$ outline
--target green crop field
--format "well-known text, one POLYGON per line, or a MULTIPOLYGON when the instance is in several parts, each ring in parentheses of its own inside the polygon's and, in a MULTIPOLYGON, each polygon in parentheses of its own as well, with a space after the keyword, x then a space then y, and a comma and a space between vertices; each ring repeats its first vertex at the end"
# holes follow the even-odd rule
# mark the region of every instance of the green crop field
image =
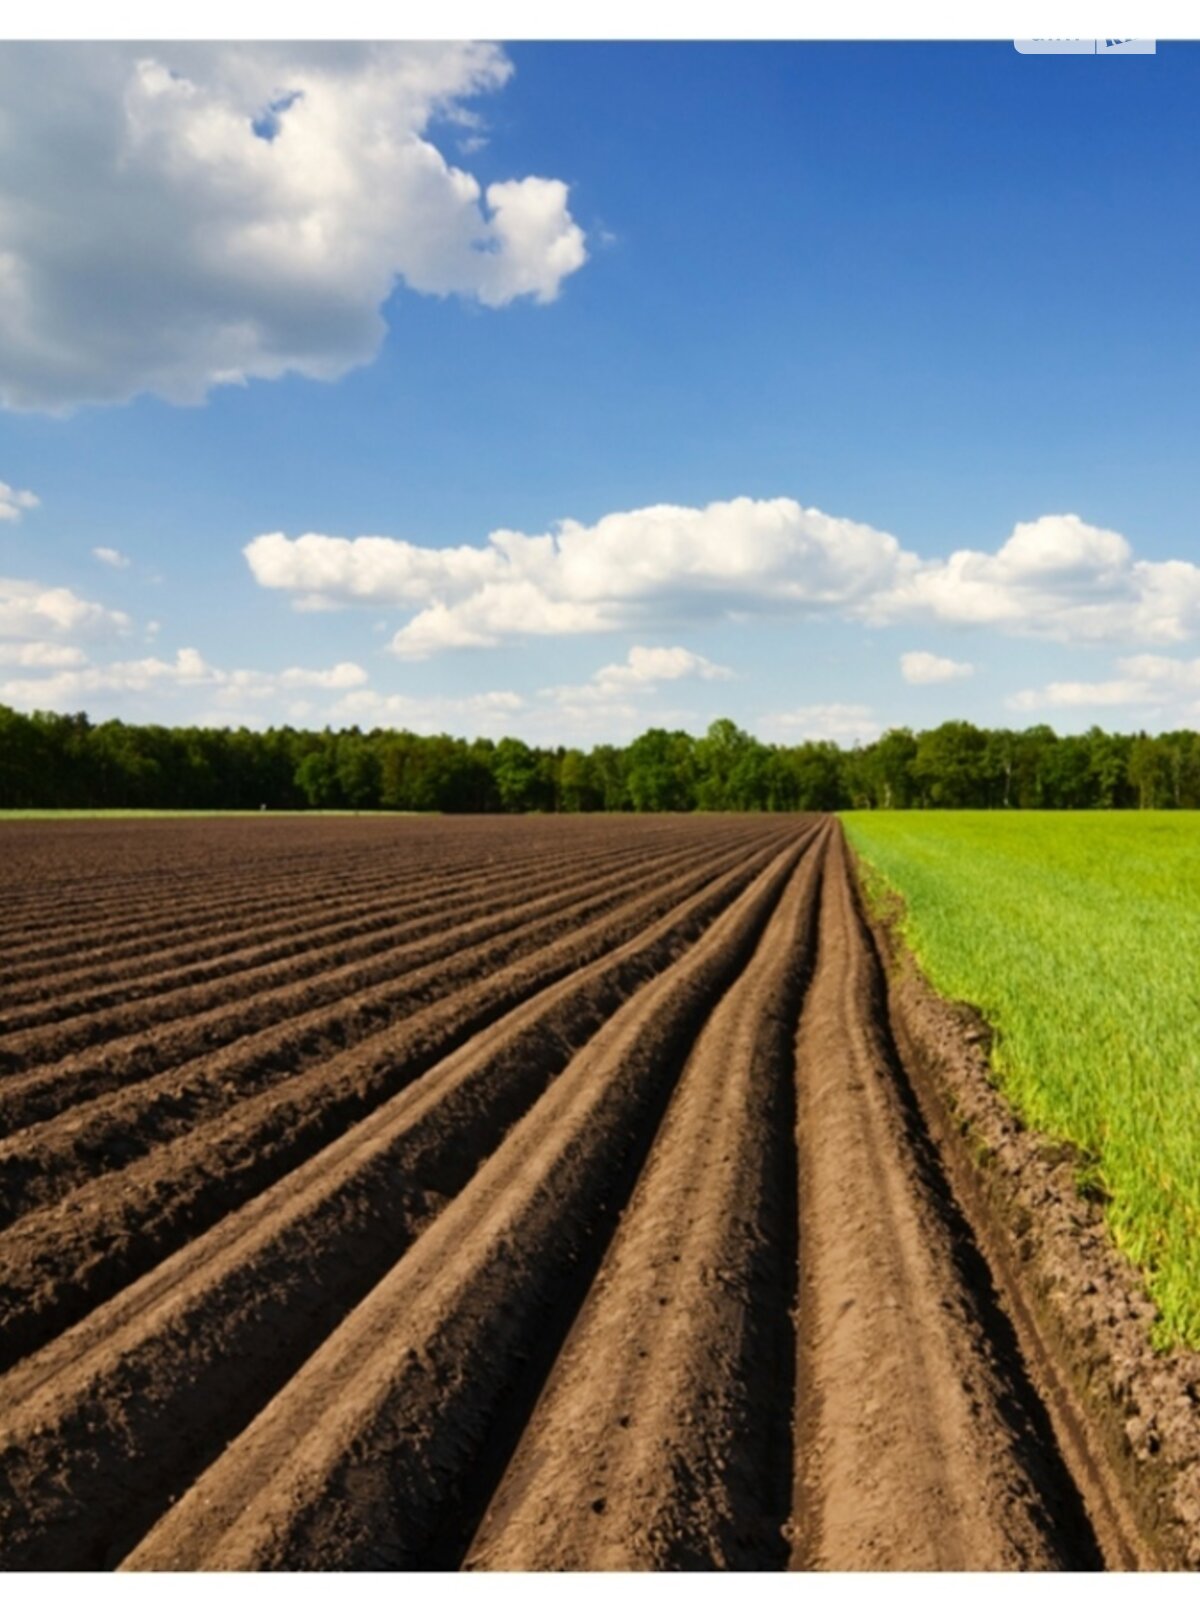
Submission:
POLYGON ((1200 813, 859 812, 843 816, 847 835, 864 864, 870 892, 889 887, 905 900, 902 930, 930 980, 943 994, 974 1004, 996 1031, 993 1063, 998 1082, 1030 1126, 1083 1150, 1087 1178, 1108 1197, 1108 1216, 1117 1243, 1144 1271, 1161 1314, 1157 1342, 1200 1346, 1200 813))

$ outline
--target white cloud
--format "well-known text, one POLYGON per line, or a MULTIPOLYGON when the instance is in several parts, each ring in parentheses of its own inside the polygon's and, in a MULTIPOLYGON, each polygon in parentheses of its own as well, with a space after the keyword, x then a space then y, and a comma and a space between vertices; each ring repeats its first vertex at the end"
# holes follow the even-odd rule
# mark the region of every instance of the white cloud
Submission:
POLYGON ((9 521, 18 521, 25 511, 37 508, 41 504, 38 496, 31 491, 15 489, 0 480, 0 522, 9 521))
MULTIPOLYGON (((606 696, 560 696, 558 691, 539 691, 532 700, 512 690, 496 689, 474 694, 416 696, 365 690, 348 693, 332 705, 329 715, 334 724, 403 728, 420 733, 448 733, 463 737, 518 737, 533 745, 554 746, 565 743, 587 747, 602 741, 625 742, 646 726, 646 703, 606 696)), ((690 713, 664 709, 660 719, 670 727, 696 720, 690 713)))
POLYGON ((304 687, 334 691, 352 689, 367 682, 367 673, 355 663, 343 662, 329 669, 287 668, 275 673, 256 669, 222 669, 207 662, 195 648, 179 648, 173 660, 151 657, 100 664, 72 665, 45 660, 16 661, 19 666, 60 666, 64 669, 45 677, 14 679, 0 684, 0 701, 28 709, 73 710, 89 708, 96 698, 132 696, 142 702, 147 696, 172 697, 183 691, 204 691, 219 707, 237 708, 249 703, 273 699, 282 693, 304 687))
MULTIPOLYGON (((564 708, 606 704, 612 711, 614 702, 630 694, 647 694, 658 684, 692 678, 711 681, 732 679, 733 672, 686 648, 633 646, 622 663, 613 663, 600 668, 585 683, 551 686, 539 691, 540 696, 554 700, 564 708)), ((621 709, 628 715, 635 715, 634 705, 630 704, 621 709)))
MULTIPOLYGON (((589 695, 585 689, 575 694, 567 690, 549 691, 545 699, 554 706, 552 712, 548 708, 539 715, 531 713, 527 737, 539 736, 551 743, 557 742, 566 734, 571 742, 622 740, 646 727, 648 718, 645 704, 626 699, 589 695)), ((679 712, 663 710, 654 714, 654 722, 676 724, 681 720, 679 712)))
POLYGON ((92 547, 91 553, 98 562, 116 569, 128 568, 131 564, 130 558, 125 555, 115 548, 106 546, 92 547))
POLYGON ((65 668, 83 664, 86 660, 85 654, 79 647, 59 645, 44 641, 32 641, 24 643, 0 643, 0 665, 27 668, 65 668))
POLYGON ((661 647, 633 646, 629 651, 625 662, 601 667, 594 676, 594 681, 603 687, 622 689, 633 686, 696 677, 706 680, 727 680, 734 676, 731 669, 714 663, 701 655, 682 647, 661 647))
POLYGON ((398 281, 421 294, 466 296, 495 308, 524 295, 546 303, 587 259, 584 234, 569 214, 567 184, 544 175, 512 178, 487 185, 446 160, 429 136, 434 121, 471 125, 476 120, 463 101, 502 89, 513 69, 502 50, 490 44, 9 44, 0 55, 0 327, 0 402, 11 407, 63 410, 83 402, 114 402, 148 390, 175 402, 197 402, 214 386, 293 372, 328 380, 374 358, 385 332, 382 307, 398 281))
POLYGON ((494 690, 461 697, 444 696, 414 697, 398 693, 387 694, 365 688, 346 694, 332 708, 332 715, 344 723, 353 722, 366 726, 401 727, 415 732, 436 733, 451 731, 457 725, 460 731, 472 733, 502 733, 511 730, 513 716, 527 704, 522 696, 513 691, 494 690))
POLYGON ((1146 697, 1142 686, 1132 681, 1113 680, 1106 682, 1059 681, 1050 683, 1041 689, 1020 691, 1007 697, 1006 704, 1014 710, 1031 711, 1047 708, 1062 708, 1109 707, 1145 703, 1146 697))
POLYGON ((925 651, 909 651, 900 656, 901 673, 905 681, 914 685, 922 685, 940 683, 972 676, 975 670, 973 664, 960 662, 925 651))
POLYGON ((1179 691, 1200 691, 1200 657, 1187 660, 1152 654, 1139 654, 1118 660, 1118 669, 1164 694, 1179 691))
POLYGON ((484 546, 424 547, 397 538, 346 539, 312 532, 293 539, 279 532, 258 536, 244 550, 258 583, 290 592, 298 600, 404 606, 418 612, 393 638, 392 651, 405 658, 422 658, 449 647, 493 645, 509 637, 600 632, 681 618, 711 619, 747 611, 808 614, 853 609, 917 558, 904 556, 894 536, 781 499, 759 502, 745 498, 698 508, 662 505, 606 516, 590 527, 567 519, 552 532, 533 536, 506 529, 492 533, 484 546))
POLYGON ((819 703, 800 706, 790 711, 767 715, 759 719, 759 730, 762 736, 775 742, 791 744, 816 740, 833 741, 840 745, 874 741, 882 731, 881 725, 867 706, 855 703, 819 703))
POLYGON ((329 669, 314 670, 296 667, 284 669, 278 676, 278 680, 284 687, 311 687, 331 689, 350 689, 366 683, 369 676, 360 665, 349 662, 342 662, 329 669))
POLYGON ((244 554, 258 583, 291 594, 295 606, 306 609, 362 604, 395 607, 415 613, 395 634, 390 648, 401 657, 418 660, 449 648, 490 647, 510 638, 609 631, 722 618, 835 616, 876 626, 919 623, 984 628, 1066 642, 1174 642, 1200 631, 1200 567, 1184 560, 1137 561, 1124 537, 1067 513, 1020 524, 994 555, 962 548, 943 558, 922 558, 885 532, 781 498, 767 501, 742 498, 698 508, 664 505, 611 514, 590 525, 564 520, 550 533, 495 530, 483 544, 437 548, 393 538, 267 533, 248 542, 244 554))
POLYGON ((122 612, 110 610, 97 603, 85 600, 66 587, 47 587, 33 581, 0 577, 0 639, 31 639, 60 637, 68 633, 97 633, 123 630, 129 627, 129 617, 122 612))
POLYGON ((1073 643, 1125 639, 1165 644, 1189 637, 1200 625, 1200 567, 1186 561, 1136 561, 1128 541, 1118 533, 1086 524, 1075 514, 1049 515, 1017 526, 995 555, 960 549, 943 560, 916 562, 896 584, 880 589, 863 612, 868 620, 881 623, 916 620, 962 626, 989 626, 1010 633, 1073 643))
POLYGON ((535 177, 491 183, 486 190, 487 209, 491 214, 491 250, 485 258, 485 271, 473 263, 470 275, 479 279, 474 291, 485 305, 499 307, 524 294, 543 304, 555 299, 562 281, 586 262, 584 235, 570 217, 567 185, 560 180, 535 177))
POLYGON ((1135 706, 1171 710, 1193 717, 1200 715, 1200 657, 1187 660, 1153 654, 1141 654, 1117 660, 1117 676, 1097 681, 1055 681, 1039 689, 1022 690, 1008 697, 1007 704, 1012 709, 1028 712, 1048 708, 1071 708, 1135 706))
POLYGON ((10 680, 0 685, 0 699, 20 708, 71 711, 82 709, 96 697, 123 693, 141 696, 166 684, 204 684, 210 681, 209 670, 195 650, 180 650, 174 663, 151 657, 61 670, 48 677, 10 680))

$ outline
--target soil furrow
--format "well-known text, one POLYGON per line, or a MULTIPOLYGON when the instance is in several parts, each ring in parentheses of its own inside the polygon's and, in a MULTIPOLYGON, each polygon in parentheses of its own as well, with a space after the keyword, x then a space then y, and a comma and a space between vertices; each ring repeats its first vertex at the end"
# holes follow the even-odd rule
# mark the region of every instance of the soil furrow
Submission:
POLYGON ((18 1158, 19 1131, 64 1115, 87 1101, 89 1110, 78 1112, 78 1129, 85 1140, 104 1140, 103 1126, 90 1126, 114 1094, 163 1077, 166 1096, 188 1068, 249 1062, 253 1071, 289 1071, 378 1032, 410 1012, 425 983, 426 996, 525 951, 556 927, 568 927, 626 893, 631 883, 653 882, 671 874, 634 869, 588 884, 596 892, 581 896, 579 885, 560 876, 555 893, 523 904, 518 884, 510 907, 464 921, 454 918, 452 929, 353 963, 340 963, 331 950, 325 970, 209 1009, 156 1023, 150 1015, 129 1036, 0 1080, 0 1127, 11 1131, 0 1146, 9 1155, 7 1192, 20 1196, 25 1180, 18 1158))
POLYGON ((0 1381, 0 1467, 19 1488, 20 1517, 0 1513, 0 1545, 22 1566, 88 1567, 113 1565, 230 1436, 239 1431, 463 1185, 588 1037, 641 985, 672 962, 720 908, 722 897, 709 888, 695 893, 625 945, 518 1007, 277 1185, 206 1234, 0 1381))
POLYGON ((780 1397, 791 1393, 795 1277, 793 1041, 814 935, 823 840, 791 882, 752 959, 705 1024, 604 1264, 466 1559, 469 1568, 527 1570, 688 1570, 781 1568, 786 1562, 791 1469, 790 1431, 780 1397))
MULTIPOLYGON (((239 962, 249 965, 315 946, 321 939, 360 926, 364 932, 394 924, 434 903, 461 899, 482 888, 493 888, 523 869, 516 862, 488 873, 469 867, 438 874, 439 891, 432 891, 428 873, 417 869, 406 875, 389 874, 372 881, 339 888, 332 903, 323 896, 319 885, 282 915, 274 915, 271 906, 260 902, 242 918, 222 918, 220 935, 169 943, 160 937, 147 940, 148 951, 140 954, 127 948, 107 948, 101 958, 70 969, 58 959, 47 964, 45 975, 4 985, 5 1013, 0 1023, 5 1033, 43 1021, 55 1021, 87 1009, 186 984, 237 971, 239 962)), ((175 929, 190 934, 195 930, 184 906, 176 914, 175 929)))
MULTIPOLYGON (((386 827, 378 837, 360 842, 344 859, 310 851, 288 859, 278 873, 255 852, 255 884, 247 888, 245 866, 240 851, 222 875, 192 871, 178 887, 162 888, 147 859, 143 875, 113 899, 90 893, 77 908, 66 899, 44 920, 10 911, 11 925, 19 931, 2 942, 6 973, 13 977, 85 968, 117 946, 127 954, 152 952, 179 939, 197 939, 203 930, 219 932, 225 923, 309 908, 315 899, 333 900, 343 896, 436 876, 450 880, 506 863, 537 869, 556 859, 565 862, 630 846, 629 830, 605 830, 607 837, 572 849, 560 836, 537 846, 517 822, 516 832, 494 836, 487 825, 514 819, 474 819, 465 833, 462 819, 426 819, 420 826, 439 830, 436 848, 409 828, 386 827)), ((648 828, 635 842, 644 849, 663 834, 648 828)), ((58 896, 53 880, 45 881, 40 903, 44 904, 47 890, 58 896)), ((155 838, 147 823, 147 842, 155 838)))
POLYGON ((407 882, 431 871, 432 864, 401 857, 370 872, 325 868, 311 862, 278 878, 264 872, 257 875, 257 887, 247 888, 244 872, 234 871, 225 879, 191 880, 169 892, 145 883, 107 899, 90 897, 77 907, 64 899, 59 916, 21 919, 19 935, 4 942, 7 972, 22 980, 85 967, 104 957, 114 945, 130 956, 158 952, 176 938, 195 939, 207 930, 219 931, 225 924, 311 905, 314 896, 333 898, 352 891, 387 890, 395 881, 407 882))
MULTIPOLYGON (((40 1206, 48 1205, 101 1173, 115 1171, 217 1116, 234 1104, 245 1103, 280 1080, 314 1068, 324 1056, 362 1043, 473 979, 540 946, 557 931, 628 902, 630 884, 623 874, 615 884, 603 883, 588 897, 554 895, 550 916, 536 915, 543 902, 533 901, 513 919, 519 931, 474 941, 459 949, 472 924, 458 930, 452 939, 412 945, 409 963, 393 956, 388 967, 408 967, 403 983, 367 984, 375 965, 336 965, 342 979, 334 987, 352 991, 323 1010, 314 1003, 304 1013, 304 1030, 287 1021, 246 1035, 226 1049, 205 1053, 132 1084, 97 1097, 0 1140, 0 1229, 40 1206)), ((677 879, 682 863, 637 876, 639 885, 648 888, 677 879)), ((290 987, 297 1006, 302 1007, 305 989, 315 1003, 326 986, 323 980, 290 987)), ((699 870, 711 873, 720 861, 699 870)), ((77 1088, 78 1073, 68 1081, 77 1088)))
MULTIPOLYGON (((501 929, 514 924, 514 912, 505 909, 526 900, 533 911, 552 900, 564 901, 578 884, 619 878, 621 865, 605 863, 591 867, 559 866, 545 872, 514 873, 506 882, 500 910, 490 910, 483 916, 471 915, 493 904, 495 890, 471 890, 456 904, 417 919, 398 939, 393 930, 347 936, 313 953, 290 956, 249 974, 244 981, 220 979, 172 989, 157 997, 132 999, 46 1028, 38 1026, 8 1034, 0 1043, 0 1064, 19 1074, 33 1067, 62 1061, 62 1057, 187 1017, 203 1017, 205 1028, 217 1028, 221 1016, 235 1015, 239 991, 257 997, 261 991, 276 1002, 292 980, 314 972, 322 973, 316 989, 334 986, 344 974, 365 989, 375 974, 390 976, 395 962, 405 963, 413 949, 433 948, 427 941, 440 930, 454 929, 451 940, 472 927, 501 929), (336 960, 344 950, 346 961, 336 960)), ((635 852, 624 874, 635 877, 640 857, 635 852)), ((312 985, 293 989, 293 996, 302 1000, 312 985)), ((0 1116, 5 1084, 0 1080, 0 1116)))
POLYGON ((936 1154, 902 1093, 902 1071, 887 1031, 881 973, 857 912, 840 837, 834 843, 822 898, 818 960, 796 1044, 800 1195, 799 1403, 796 1430, 795 1565, 832 1570, 1055 1570, 1099 1565, 1096 1541, 975 1242, 954 1201, 936 1154))
MULTIPOLYGON (((233 926, 223 917, 220 936, 169 944, 160 937, 146 941, 149 953, 139 955, 126 948, 115 958, 110 947, 101 961, 69 970, 57 959, 46 967, 51 977, 3 986, 6 1005, 0 1026, 5 1033, 44 1021, 55 1021, 105 1003, 119 1003, 161 989, 180 987, 315 946, 340 930, 381 928, 402 924, 405 917, 425 915, 431 906, 445 907, 501 890, 515 877, 530 871, 528 863, 510 861, 487 871, 471 864, 439 871, 434 889, 427 869, 415 868, 404 874, 391 873, 371 881, 339 886, 332 910, 316 882, 309 893, 292 903, 291 915, 274 916, 271 905, 260 902, 233 926)), ((634 853, 634 846, 618 850, 566 853, 557 861, 539 865, 534 871, 543 881, 554 873, 587 865, 596 871, 634 853)), ((193 932, 185 906, 176 908, 172 929, 193 932)), ((96 934, 112 937, 103 926, 96 934)))
POLYGON ((798 854, 795 847, 777 856, 685 956, 644 988, 580 1051, 479 1173, 340 1328, 129 1557, 128 1569, 273 1568, 361 1569, 440 1565, 440 1546, 471 1493, 488 1438, 515 1436, 531 1398, 520 1391, 553 1359, 559 1320, 590 1278, 631 1187, 692 1040, 717 994, 735 977, 775 907, 798 854))
MULTIPOLYGON (((625 900, 608 916, 533 949, 532 953, 423 1008, 411 1018, 255 1098, 119 1171, 97 1178, 56 1205, 28 1214, 0 1237, 0 1357, 7 1366, 56 1334, 328 1143, 472 1035, 587 960, 619 945, 662 908, 655 892, 645 899, 625 900)), ((718 889, 735 893, 779 847, 774 842, 722 875, 718 889)))

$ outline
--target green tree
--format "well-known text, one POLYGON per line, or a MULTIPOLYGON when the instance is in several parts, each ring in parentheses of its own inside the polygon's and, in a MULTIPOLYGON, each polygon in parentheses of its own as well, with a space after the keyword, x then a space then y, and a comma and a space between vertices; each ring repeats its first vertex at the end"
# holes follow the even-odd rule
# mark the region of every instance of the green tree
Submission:
POLYGON ((845 804, 847 799, 843 786, 843 753, 831 742, 822 741, 808 743, 789 749, 780 749, 776 753, 787 776, 786 805, 779 809, 814 810, 834 810, 845 804))
POLYGON ((599 809, 608 812, 630 810, 632 803, 629 796, 626 778, 626 752, 611 745, 595 746, 587 758, 599 798, 599 809))
POLYGON ((6 706, 0 705, 0 807, 9 808, 37 807, 65 803, 57 799, 47 783, 47 763, 46 743, 43 732, 33 720, 6 706))
POLYGON ((513 737, 504 737, 497 743, 492 763, 492 771, 502 809, 507 812, 522 812, 541 808, 544 797, 544 777, 539 767, 538 754, 522 741, 513 737))
POLYGON ((309 752, 302 757, 296 770, 296 783, 310 807, 320 809, 337 809, 343 799, 338 782, 335 748, 327 747, 309 752))
POLYGON ((577 749, 567 749, 560 762, 558 779, 561 809, 571 813, 595 811, 602 808, 603 795, 601 786, 589 757, 577 749))
POLYGON ((380 757, 376 746, 355 728, 340 734, 337 739, 334 766, 338 788, 346 804, 355 809, 365 809, 379 805, 381 782, 380 757))
POLYGON ((917 792, 913 769, 917 751, 917 740, 909 728, 901 727, 888 730, 864 752, 863 768, 874 806, 883 809, 902 809, 910 806, 917 792))
POLYGON ((693 741, 687 733, 654 728, 647 731, 631 742, 626 752, 625 767, 626 788, 633 810, 640 812, 678 811, 690 809, 694 801, 695 768, 693 758, 693 741))
POLYGON ((1171 795, 1171 764, 1168 752, 1156 739, 1140 732, 1134 740, 1128 761, 1128 780, 1137 793, 1139 807, 1145 809, 1157 807, 1168 803, 1171 795))
POLYGON ((704 809, 713 810, 733 809, 736 805, 734 794, 737 783, 735 774, 746 762, 755 741, 729 718, 720 718, 711 723, 705 734, 694 745, 694 785, 695 803, 704 809))
POLYGON ((912 765, 913 776, 926 803, 939 807, 964 808, 986 806, 988 796, 987 735, 966 721, 947 721, 936 728, 922 733, 917 737, 917 749, 912 765))

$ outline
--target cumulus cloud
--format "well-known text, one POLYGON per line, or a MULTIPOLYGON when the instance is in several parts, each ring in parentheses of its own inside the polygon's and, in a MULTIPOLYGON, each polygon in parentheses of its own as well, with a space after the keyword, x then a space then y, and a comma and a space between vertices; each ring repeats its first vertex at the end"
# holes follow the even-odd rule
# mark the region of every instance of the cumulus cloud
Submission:
POLYGON ((0 577, 0 639, 26 639, 53 638, 72 633, 91 634, 126 630, 130 626, 127 614, 84 599, 65 587, 46 587, 34 581, 0 577))
POLYGON ((0 522, 9 521, 14 522, 19 520, 25 511, 37 508, 40 503, 39 497, 30 490, 17 490, 0 480, 0 522))
POLYGON ((92 555, 98 562, 116 569, 128 568, 131 564, 130 558, 115 548, 106 546, 92 547, 92 555))
POLYGON ((401 658, 422 659, 449 648, 484 648, 513 638, 608 631, 718 618, 836 616, 874 626, 919 623, 990 629, 1066 642, 1119 641, 1159 644, 1187 638, 1200 629, 1200 567, 1184 560, 1138 561, 1125 537, 1065 513, 1019 524, 994 555, 962 548, 947 557, 922 558, 886 532, 783 499, 737 499, 696 508, 667 504, 607 515, 589 526, 569 519, 538 535, 501 528, 481 543, 431 548, 404 539, 268 532, 250 540, 244 552, 258 583, 288 593, 299 609, 375 604, 414 613, 394 635, 390 649, 401 658))
POLYGON ((1006 703, 1014 710, 1031 711, 1047 708, 1065 708, 1108 707, 1147 703, 1143 686, 1131 681, 1111 680, 1105 682, 1059 681, 1050 683, 1041 689, 1020 691, 1007 697, 1006 703))
POLYGON ((696 677, 706 680, 727 680, 734 676, 731 669, 714 663, 698 653, 682 647, 657 647, 635 646, 629 650, 625 663, 603 666, 594 676, 594 681, 603 687, 621 688, 696 677))
POLYGON ((306 687, 337 691, 353 689, 367 682, 367 674, 359 665, 345 661, 325 670, 293 667, 274 672, 251 669, 222 669, 211 664, 193 647, 180 648, 172 660, 153 656, 98 664, 74 664, 32 659, 14 663, 23 666, 59 666, 63 669, 44 677, 13 679, 0 684, 0 700, 24 709, 75 710, 89 706, 96 698, 170 696, 182 691, 204 691, 216 706, 233 709, 257 701, 270 700, 284 692, 306 687))
POLYGON ((1096 681, 1069 680, 1052 682, 1042 688, 1022 690, 1008 697, 1007 704, 1013 709, 1027 712, 1050 708, 1097 708, 1126 706, 1173 710, 1192 717, 1200 715, 1200 657, 1188 660, 1154 654, 1141 654, 1118 659, 1116 676, 1096 681))
POLYGON ((767 715, 759 719, 759 730, 762 736, 775 742, 791 744, 808 741, 832 741, 840 745, 874 741, 883 730, 868 706, 862 704, 833 702, 803 705, 789 711, 767 715))
POLYGON ((23 643, 0 643, 0 665, 27 668, 63 668, 81 665, 86 659, 85 653, 76 646, 56 645, 42 640, 23 643))
POLYGON ((356 663, 342 662, 329 669, 309 669, 296 667, 284 669, 278 676, 280 683, 286 687, 312 687, 332 689, 347 689, 366 683, 368 678, 366 671, 356 663))
POLYGON ((166 684, 202 685, 212 681, 211 670, 194 649, 182 649, 172 662, 153 657, 114 662, 103 665, 88 664, 58 671, 47 677, 11 680, 0 685, 0 699, 23 709, 78 710, 95 697, 122 693, 141 696, 166 684))
POLYGON ((898 583, 879 590, 864 611, 869 621, 884 622, 919 620, 962 626, 990 626, 1012 633, 1071 643, 1127 639, 1158 643, 1176 642, 1193 634, 1200 623, 1200 567, 1183 560, 1156 562, 1135 559, 1128 541, 1119 533, 1090 525, 1074 514, 1062 514, 1020 524, 995 554, 959 549, 943 560, 920 561, 901 574, 898 583))
POLYGON ((973 664, 960 662, 925 651, 909 651, 900 656, 901 673, 905 681, 914 685, 936 684, 972 676, 975 670, 973 664))
MULTIPOLYGON (((731 671, 684 647, 632 646, 624 662, 602 666, 585 683, 551 686, 540 690, 539 694, 565 707, 609 704, 628 695, 647 694, 660 684, 694 678, 710 681, 731 679, 734 675, 731 671)), ((633 704, 626 708, 632 714, 633 704)))
POLYGON ((348 539, 314 532, 291 538, 280 532, 261 535, 245 546, 246 559, 259 584, 291 593, 296 601, 398 605, 417 612, 395 635, 390 648, 401 657, 423 658, 450 647, 485 647, 516 636, 596 633, 674 619, 702 620, 749 612, 804 615, 855 608, 917 558, 905 556, 894 536, 784 500, 759 501, 743 498, 699 508, 663 505, 609 515, 592 525, 563 520, 551 534, 498 530, 482 545, 433 548, 387 537, 348 539))
POLYGON ((501 48, 486 44, 172 44, 9 44, 0 58, 0 402, 10 407, 64 410, 83 402, 115 402, 147 390, 175 402, 199 402, 213 386, 294 373, 330 380, 373 358, 386 331, 381 309, 398 282, 426 295, 463 295, 493 308, 523 297, 549 302, 587 258, 585 236, 570 214, 567 184, 551 176, 520 176, 482 185, 471 173, 448 162, 430 136, 437 123, 478 124, 465 102, 503 88, 513 69, 501 48))

